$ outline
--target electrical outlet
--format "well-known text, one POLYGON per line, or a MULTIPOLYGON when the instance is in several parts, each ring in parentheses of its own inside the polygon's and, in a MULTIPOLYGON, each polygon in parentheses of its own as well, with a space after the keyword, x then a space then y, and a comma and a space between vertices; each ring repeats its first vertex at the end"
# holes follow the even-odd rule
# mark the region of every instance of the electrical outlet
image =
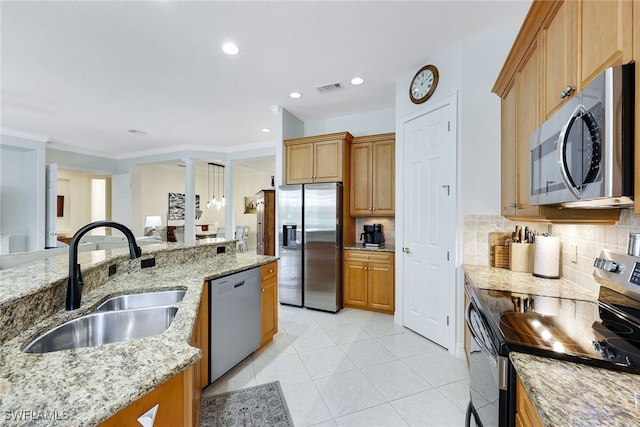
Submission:
POLYGON ((112 275, 116 274, 117 270, 117 268, 116 264, 113 264, 109 266, 108 271, 108 276, 112 276, 112 275))
POLYGON ((570 247, 570 259, 572 263, 577 263, 578 249, 576 244, 571 244, 570 247))
POLYGON ((152 267, 156 265, 155 258, 155 257, 153 258, 145 259, 141 261, 141 268, 147 268, 152 267))

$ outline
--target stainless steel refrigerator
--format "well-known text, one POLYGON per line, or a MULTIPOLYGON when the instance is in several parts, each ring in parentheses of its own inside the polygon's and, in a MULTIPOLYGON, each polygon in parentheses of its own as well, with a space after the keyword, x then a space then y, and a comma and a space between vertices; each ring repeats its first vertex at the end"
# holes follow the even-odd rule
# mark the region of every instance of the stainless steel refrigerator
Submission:
POLYGON ((342 183, 323 183, 319 184, 289 185, 280 186, 277 195, 278 200, 279 262, 279 299, 280 303, 333 312, 339 311, 342 307, 342 190, 342 183))

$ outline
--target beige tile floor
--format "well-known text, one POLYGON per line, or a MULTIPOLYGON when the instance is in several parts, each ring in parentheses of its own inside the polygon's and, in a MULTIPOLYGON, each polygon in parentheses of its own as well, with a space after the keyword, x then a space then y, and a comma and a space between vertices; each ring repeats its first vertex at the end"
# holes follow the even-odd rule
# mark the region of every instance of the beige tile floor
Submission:
POLYGON ((443 427, 464 426, 464 415, 469 396, 469 379, 465 360, 456 358, 444 349, 404 327, 394 324, 392 316, 359 310, 345 309, 333 314, 289 306, 279 306, 279 331, 273 342, 249 357, 205 390, 205 396, 279 380, 296 427, 313 426, 432 426, 443 427))

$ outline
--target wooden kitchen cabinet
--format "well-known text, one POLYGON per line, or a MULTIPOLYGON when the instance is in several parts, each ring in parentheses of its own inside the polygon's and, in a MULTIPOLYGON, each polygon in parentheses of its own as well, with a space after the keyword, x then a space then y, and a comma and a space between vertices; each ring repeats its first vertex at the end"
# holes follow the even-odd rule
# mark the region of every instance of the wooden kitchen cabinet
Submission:
POLYGON ((543 424, 537 411, 520 378, 516 374, 516 427, 542 427, 543 424))
POLYGON ((353 250, 344 250, 343 287, 343 303, 344 307, 356 308, 390 314, 394 314, 395 306, 394 263, 393 253, 388 252, 353 250))
POLYGON ((259 255, 266 255, 275 256, 275 190, 262 190, 256 194, 257 231, 256 232, 257 248, 256 253, 259 255))
POLYGON ((578 24, 581 49, 579 53, 580 87, 584 87, 608 67, 625 63, 632 61, 633 8, 638 6, 638 2, 632 2, 628 0, 611 1, 601 0, 599 1, 583 1, 577 2, 578 12, 578 24))
POLYGON ((285 150, 285 184, 299 184, 329 182, 343 182, 349 162, 349 145, 353 138, 348 132, 323 135, 284 140, 285 150))
POLYGON ((261 347, 272 341, 273 337, 278 331, 278 275, 277 262, 273 262, 262 266, 261 271, 261 288, 262 292, 261 297, 261 347))
MULTIPOLYGON (((640 1, 636 0, 634 3, 633 16, 633 22, 637 23, 633 30, 634 37, 633 41, 634 49, 634 59, 636 63, 635 78, 635 86, 636 90, 635 99, 635 149, 634 154, 635 158, 634 165, 635 170, 634 183, 634 189, 635 193, 634 200, 640 200, 640 1)), ((635 203, 634 212, 636 215, 640 215, 640 203, 635 203)))
POLYGON ((395 216, 395 133, 386 133, 388 134, 374 135, 354 138, 351 144, 351 155, 350 172, 351 176, 350 189, 351 197, 350 210, 351 216, 395 216))
POLYGON ((501 199, 501 215, 509 217, 516 216, 518 204, 518 191, 516 165, 517 158, 516 151, 516 90, 513 83, 505 95, 501 100, 501 199))
POLYGON ((573 1, 554 2, 555 9, 550 10, 548 19, 543 23, 537 43, 542 47, 543 80, 544 84, 543 93, 543 120, 547 119, 578 92, 579 88, 577 70, 577 30, 576 26, 577 8, 577 3, 573 1), (566 90, 568 86, 573 90, 566 90))
POLYGON ((158 404, 153 427, 195 426, 197 425, 193 416, 193 396, 192 392, 195 380, 195 369, 192 365, 169 380, 101 423, 99 427, 115 427, 141 425, 137 420, 146 414, 158 404))
POLYGON ((631 59, 630 31, 632 18, 630 2, 584 1, 551 2, 536 0, 533 3, 495 84, 493 90, 501 99, 501 213, 510 219, 559 223, 600 223, 613 224, 619 219, 620 209, 582 210, 530 205, 530 134, 577 92, 608 66, 624 63, 631 59), (596 32, 589 33, 589 28, 599 28, 604 24, 595 17, 602 13, 602 21, 611 26, 601 34, 596 32), (564 98, 559 95, 568 85, 577 89, 564 98), (600 37, 607 39, 598 41, 600 37))

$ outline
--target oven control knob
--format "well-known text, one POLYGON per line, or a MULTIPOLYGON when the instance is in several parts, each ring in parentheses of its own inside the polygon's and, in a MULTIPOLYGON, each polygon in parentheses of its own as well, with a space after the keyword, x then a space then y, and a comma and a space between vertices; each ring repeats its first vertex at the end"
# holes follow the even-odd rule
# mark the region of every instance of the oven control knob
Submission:
POLYGON ((618 267, 618 264, 612 261, 608 260, 604 263, 603 269, 610 272, 614 272, 617 271, 618 267))
POLYGON ((594 267, 602 269, 600 268, 602 268, 605 261, 604 259, 600 258, 596 258, 594 262, 594 267))

